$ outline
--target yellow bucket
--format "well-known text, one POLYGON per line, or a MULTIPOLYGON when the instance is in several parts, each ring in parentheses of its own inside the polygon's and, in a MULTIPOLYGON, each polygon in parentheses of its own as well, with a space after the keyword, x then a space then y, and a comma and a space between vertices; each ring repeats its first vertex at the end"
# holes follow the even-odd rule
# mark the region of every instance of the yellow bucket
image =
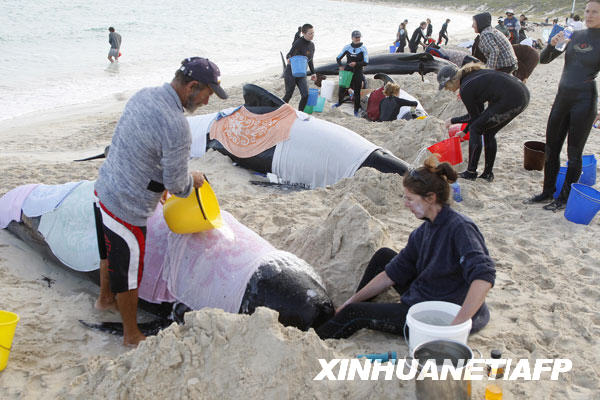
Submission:
POLYGON ((195 188, 187 198, 183 198, 172 196, 164 203, 163 214, 166 222, 171 231, 178 234, 184 234, 195 233, 221 227, 223 223, 217 198, 209 183, 205 180, 201 188, 195 188))
POLYGON ((14 313, 0 310, 0 371, 4 370, 7 364, 17 323, 18 323, 19 319, 18 315, 14 313))

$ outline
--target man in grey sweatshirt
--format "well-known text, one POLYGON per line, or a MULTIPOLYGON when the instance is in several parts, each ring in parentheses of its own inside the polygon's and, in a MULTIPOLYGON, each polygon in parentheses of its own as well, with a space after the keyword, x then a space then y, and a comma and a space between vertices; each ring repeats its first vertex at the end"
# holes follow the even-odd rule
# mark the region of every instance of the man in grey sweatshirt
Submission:
POLYGON ((220 85, 218 67, 208 59, 196 57, 184 60, 171 83, 166 83, 160 87, 142 89, 129 100, 115 130, 107 159, 101 167, 95 186, 96 201, 95 210, 101 263, 100 267, 101 287, 96 309, 118 308, 123 321, 124 335, 124 345, 135 345, 145 338, 138 328, 136 318, 138 296, 137 289, 142 278, 145 242, 145 227, 147 218, 153 214, 165 189, 177 197, 186 197, 204 182, 204 175, 198 171, 188 172, 188 161, 190 156, 191 136, 189 125, 184 115, 184 109, 191 113, 200 106, 206 104, 213 93, 224 99, 228 96, 220 85))
POLYGON ((117 33, 113 27, 109 27, 109 43, 111 47, 108 54, 108 59, 112 64, 114 56, 116 62, 120 56, 121 35, 117 33))

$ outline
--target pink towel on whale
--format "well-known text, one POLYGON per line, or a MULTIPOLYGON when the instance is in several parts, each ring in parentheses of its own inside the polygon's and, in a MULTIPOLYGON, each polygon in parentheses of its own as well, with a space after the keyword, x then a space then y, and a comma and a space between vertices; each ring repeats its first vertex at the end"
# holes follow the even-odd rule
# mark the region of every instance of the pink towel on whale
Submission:
POLYGON ((26 184, 13 189, 0 198, 0 229, 3 229, 7 227, 11 221, 21 222, 21 212, 23 204, 29 195, 39 184, 26 184))
POLYGON ((247 158, 252 157, 264 151, 289 138, 291 128, 297 117, 295 110, 289 104, 285 104, 276 110, 262 115, 252 113, 242 106, 239 110, 228 116, 215 121, 210 128, 210 139, 216 139, 232 154, 241 158, 247 158))

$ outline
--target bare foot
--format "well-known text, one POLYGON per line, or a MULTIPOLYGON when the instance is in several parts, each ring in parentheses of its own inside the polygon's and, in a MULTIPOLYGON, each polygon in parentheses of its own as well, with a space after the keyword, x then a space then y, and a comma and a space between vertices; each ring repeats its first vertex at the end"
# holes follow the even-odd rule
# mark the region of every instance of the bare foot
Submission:
POLYGON ((96 301, 94 305, 95 309, 102 311, 112 310, 114 311, 118 311, 118 306, 114 296, 110 298, 105 298, 99 297, 96 301))
POLYGON ((123 342, 124 346, 131 347, 137 347, 138 344, 142 341, 146 339, 146 337, 141 333, 140 333, 131 337, 127 336, 124 335, 123 342))

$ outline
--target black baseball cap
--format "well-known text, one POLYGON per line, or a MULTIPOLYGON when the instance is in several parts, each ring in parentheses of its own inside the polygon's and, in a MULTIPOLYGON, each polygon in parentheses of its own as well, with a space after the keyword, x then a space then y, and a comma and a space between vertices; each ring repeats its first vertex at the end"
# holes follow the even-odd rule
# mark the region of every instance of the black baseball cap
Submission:
POLYGON ((360 38, 361 36, 361 32, 357 30, 353 31, 351 35, 353 39, 354 38, 356 37, 360 38))
POLYGON ((184 59, 180 68, 184 75, 192 78, 209 86, 219 98, 227 100, 228 96, 224 89, 220 85, 220 71, 216 64, 206 58, 198 57, 193 57, 184 59))

